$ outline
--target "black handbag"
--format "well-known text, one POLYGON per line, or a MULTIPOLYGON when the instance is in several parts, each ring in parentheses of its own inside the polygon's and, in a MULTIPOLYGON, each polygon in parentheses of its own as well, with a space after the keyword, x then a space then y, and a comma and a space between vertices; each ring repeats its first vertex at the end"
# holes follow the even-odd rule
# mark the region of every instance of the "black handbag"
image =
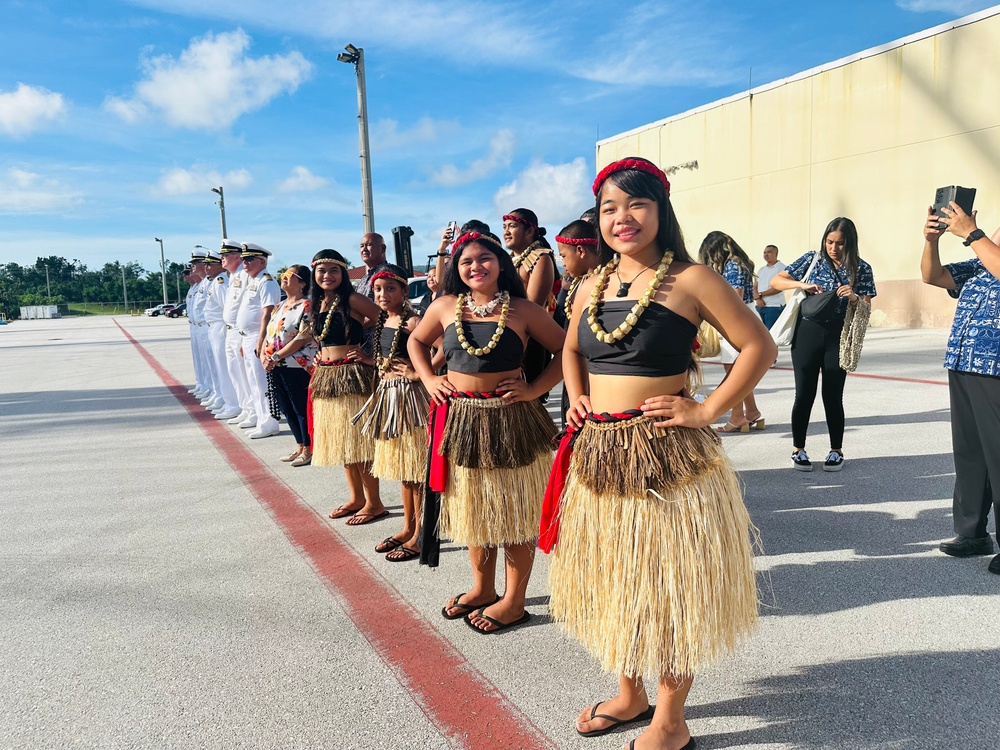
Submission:
POLYGON ((839 298, 834 290, 808 295, 801 303, 800 309, 803 317, 814 322, 821 323, 831 322, 839 318, 839 298))

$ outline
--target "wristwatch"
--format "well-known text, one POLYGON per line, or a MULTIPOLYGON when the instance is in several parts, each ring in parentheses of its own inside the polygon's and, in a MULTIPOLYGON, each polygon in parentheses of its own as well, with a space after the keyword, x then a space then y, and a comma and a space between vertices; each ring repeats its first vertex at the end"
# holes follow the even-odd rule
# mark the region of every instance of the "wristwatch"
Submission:
POLYGON ((987 236, 985 232, 981 229, 977 228, 970 233, 964 240, 963 245, 970 246, 974 242, 987 236))

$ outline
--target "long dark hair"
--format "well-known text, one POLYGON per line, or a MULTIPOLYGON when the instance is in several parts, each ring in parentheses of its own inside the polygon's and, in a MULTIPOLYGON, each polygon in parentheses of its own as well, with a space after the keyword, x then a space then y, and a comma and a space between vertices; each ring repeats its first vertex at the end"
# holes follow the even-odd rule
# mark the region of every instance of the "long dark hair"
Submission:
MULTIPOLYGON (((664 186, 654 175, 635 169, 623 169, 610 174, 602 184, 595 197, 595 207, 599 217, 603 186, 609 181, 624 192, 633 197, 654 200, 658 205, 659 226, 656 240, 660 251, 673 250, 675 261, 694 262, 686 250, 683 236, 664 186)), ((600 255, 610 257, 614 252, 606 242, 603 235, 598 233, 600 255)), ((628 157, 637 161, 652 162, 638 157, 628 157)))
MULTIPOLYGON (((339 300, 337 313, 341 315, 344 322, 345 336, 349 337, 350 305, 350 298, 354 291, 349 275, 344 256, 335 250, 331 249, 323 249, 314 255, 312 262, 323 260, 336 260, 345 264, 341 269, 341 282, 334 291, 339 300)), ((313 271, 310 298, 311 309, 314 321, 319 317, 324 291, 315 280, 315 276, 313 271)), ((321 329, 317 326, 316 336, 321 329)))
POLYGON ((308 266, 297 264, 293 264, 285 270, 291 271, 296 278, 301 282, 303 286, 302 293, 303 297, 309 297, 312 284, 312 274, 311 270, 308 266))
POLYGON ((551 246, 545 238, 546 228, 539 226, 537 215, 529 209, 523 208, 517 208, 509 212, 509 215, 516 216, 530 223, 535 228, 532 229, 533 235, 528 245, 538 243, 544 248, 551 248, 551 246))
POLYGON ((474 244, 491 252, 499 259, 500 273, 498 280, 498 289, 509 293, 511 297, 527 299, 525 287, 513 264, 511 257, 496 237, 491 234, 480 238, 468 240, 454 250, 450 263, 447 268, 444 281, 444 288, 445 294, 452 295, 467 294, 472 290, 461 280, 458 268, 460 258, 465 249, 474 244))
POLYGON ((752 277, 755 269, 754 263, 733 238, 722 231, 712 231, 704 239, 699 250, 699 258, 700 262, 712 268, 721 274, 727 262, 732 259, 752 277))
POLYGON ((825 243, 829 234, 835 231, 842 232, 845 244, 844 264, 847 268, 851 286, 856 285, 859 263, 858 236, 855 224, 851 219, 844 217, 837 217, 830 222, 824 231, 820 245, 819 252, 832 266, 832 262, 826 252, 825 243))

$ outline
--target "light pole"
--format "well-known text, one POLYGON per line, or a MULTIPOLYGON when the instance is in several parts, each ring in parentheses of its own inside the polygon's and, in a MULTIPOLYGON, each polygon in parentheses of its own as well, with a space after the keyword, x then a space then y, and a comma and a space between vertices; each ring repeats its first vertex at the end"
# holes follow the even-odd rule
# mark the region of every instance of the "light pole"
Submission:
POLYGON ((51 303, 51 292, 50 285, 49 268, 48 264, 45 265, 46 273, 47 295, 47 300, 50 305, 51 303))
POLYGON ((121 266, 122 277, 123 291, 124 304, 125 312, 128 313, 128 304, 127 291, 125 270, 125 266, 123 263, 121 266))
POLYGON ((346 52, 338 54, 337 59, 342 62, 354 65, 356 70, 358 95, 358 112, 361 173, 363 197, 363 212, 364 230, 366 234, 375 232, 374 226, 368 126, 364 64, 364 52, 362 48, 358 48, 348 43, 345 47, 346 52))
POLYGON ((161 262, 161 278, 162 284, 163 304, 166 305, 168 301, 167 298, 167 289, 165 273, 165 263, 163 243, 162 239, 154 237, 154 241, 158 242, 160 246, 161 262))
POLYGON ((218 188, 211 188, 211 192, 218 194, 219 198, 218 203, 220 210, 222 233, 222 239, 226 239, 228 237, 226 225, 224 195, 223 187, 219 186, 218 188))

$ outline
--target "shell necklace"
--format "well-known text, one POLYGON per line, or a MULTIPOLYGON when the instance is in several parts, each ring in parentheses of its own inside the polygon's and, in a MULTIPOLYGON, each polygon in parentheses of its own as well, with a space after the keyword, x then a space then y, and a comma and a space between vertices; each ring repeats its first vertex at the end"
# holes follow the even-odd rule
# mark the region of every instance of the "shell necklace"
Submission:
POLYGON ((572 315, 573 303, 577 291, 581 283, 593 275, 594 271, 588 271, 587 273, 579 277, 573 279, 570 286, 564 301, 564 311, 567 323, 572 315))
POLYGON ((471 295, 465 296, 464 306, 473 314, 478 316, 484 318, 491 314, 497 306, 502 301, 503 293, 498 291, 494 297, 490 301, 483 305, 479 305, 475 304, 471 295))
POLYGON ((462 324, 462 318, 463 310, 466 304, 466 294, 460 294, 457 299, 455 314, 455 326, 457 338, 460 344, 465 351, 477 357, 482 357, 487 355, 495 349, 506 326, 510 305, 510 294, 505 291, 500 293, 498 298, 502 306, 497 328, 488 344, 484 347, 477 348, 472 346, 466 338, 462 324))
MULTIPOLYGON (((384 377, 388 373, 397 354, 401 331, 405 328, 409 315, 409 311, 405 306, 399 315, 400 323, 395 332, 387 356, 382 356, 380 352, 377 361, 377 367, 380 377, 384 377)), ((381 334, 388 316, 384 312, 380 317, 377 333, 374 339, 376 347, 380 346, 381 334)))
POLYGON ((642 297, 635 303, 622 324, 609 333, 604 330, 597 319, 598 308, 607 285, 610 273, 616 270, 620 260, 620 255, 616 255, 613 260, 600 269, 588 307, 588 324, 598 340, 604 343, 611 344, 622 339, 629 334, 650 303, 662 282, 666 272, 673 260, 674 253, 668 249, 663 255, 655 274, 642 297))
POLYGON ((321 332, 318 338, 319 343, 321 347, 329 331, 334 314, 339 306, 340 299, 339 295, 334 297, 334 299, 327 311, 327 317, 321 332))

